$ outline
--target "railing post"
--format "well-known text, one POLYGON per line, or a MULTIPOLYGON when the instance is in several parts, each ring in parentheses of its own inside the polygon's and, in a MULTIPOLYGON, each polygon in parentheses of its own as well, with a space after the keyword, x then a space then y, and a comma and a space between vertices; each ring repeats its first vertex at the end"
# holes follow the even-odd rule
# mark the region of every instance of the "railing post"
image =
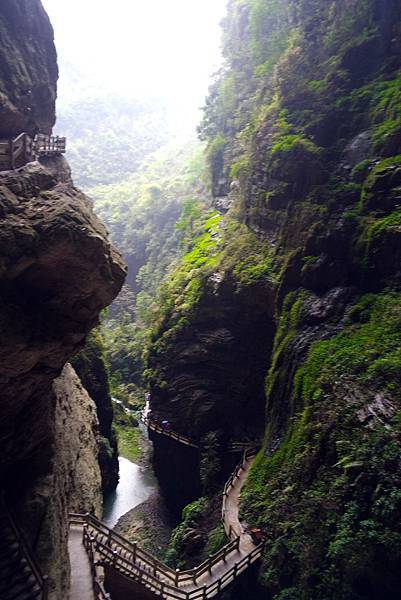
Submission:
POLYGON ((133 545, 132 556, 134 564, 136 562, 137 550, 137 542, 135 541, 134 540, 133 545))
POLYGON ((212 573, 211 557, 213 555, 209 555, 209 564, 208 569, 210 576, 212 573))
POLYGON ((207 599, 207 587, 206 584, 203 588, 203 594, 202 598, 205 600, 207 599))
POLYGON ((176 569, 175 572, 175 587, 178 587, 178 583, 179 579, 180 569, 176 569))
POLYGON ((117 550, 114 550, 113 553, 113 565, 114 569, 116 567, 117 557, 118 553, 117 550))
POLYGON ((236 542, 236 549, 239 550, 240 542, 240 536, 238 536, 236 542))

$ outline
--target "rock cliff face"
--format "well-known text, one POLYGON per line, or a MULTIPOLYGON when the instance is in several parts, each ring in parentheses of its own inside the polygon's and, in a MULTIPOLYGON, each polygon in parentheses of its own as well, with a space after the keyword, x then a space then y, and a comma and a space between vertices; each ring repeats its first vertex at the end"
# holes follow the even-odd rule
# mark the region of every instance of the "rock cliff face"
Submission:
MULTIPOLYGON (((100 311, 112 301, 119 291, 125 276, 125 267, 120 257, 110 244, 106 230, 94 215, 91 203, 73 184, 67 163, 60 157, 29 164, 17 170, 0 173, 0 384, 0 473, 1 491, 13 507, 45 574, 51 576, 51 600, 61 600, 67 597, 69 571, 67 545, 69 511, 75 510, 101 512, 101 482, 98 462, 101 439, 95 405, 83 388, 75 372, 65 363, 84 345, 87 334, 97 324, 100 311)), ((55 120, 56 81, 58 75, 52 28, 39 0, 4 0, 0 8, 0 137, 9 138, 25 131, 33 135, 38 131, 50 133, 55 120)))
POLYGON ((55 121, 55 106, 58 72, 52 27, 40 0, 3 0, 0 12, 0 38, 1 42, 0 75, 0 138, 9 138, 24 131, 33 135, 39 130, 44 133, 50 133, 55 121))
POLYGON ((202 134, 207 139, 216 207, 232 208, 213 232, 209 224, 173 278, 178 286, 164 301, 164 319, 154 340, 150 361, 155 406, 180 425, 182 433, 214 430, 222 396, 214 391, 235 387, 246 400, 239 423, 235 393, 226 395, 225 410, 238 436, 249 431, 247 386, 238 386, 239 364, 248 372, 252 399, 265 395, 264 440, 243 499, 244 518, 265 530, 267 540, 262 571, 262 598, 357 599, 397 598, 401 557, 392 544, 400 539, 399 468, 400 401, 399 386, 401 336, 399 327, 401 111, 400 94, 401 2, 296 0, 257 1, 230 0, 225 21, 225 53, 229 67, 216 84, 208 100, 202 134), (222 359, 233 368, 220 369, 214 344, 205 344, 206 325, 199 322, 206 305, 228 332, 238 331, 239 314, 234 311, 241 293, 247 301, 240 312, 254 318, 222 359), (235 282, 220 315, 208 290, 228 277, 235 282), (207 403, 198 402, 197 363, 209 365, 207 403), (237 361, 238 342, 262 358, 237 361), (263 290, 255 312, 251 290, 257 284, 263 290), (243 238, 254 239, 252 253, 243 238), (235 397, 231 419, 229 395, 235 397))
POLYGON ((0 427, 0 443, 3 449, 0 468, 2 473, 12 464, 29 456, 47 438, 47 431, 41 420, 33 417, 45 409, 44 393, 59 374, 65 363, 83 344, 87 333, 97 322, 100 310, 109 304, 118 292, 124 277, 123 263, 107 240, 106 231, 94 215, 89 200, 67 181, 59 182, 61 161, 57 161, 56 170, 34 163, 17 171, 0 174, 1 214, 0 253, 2 290, 1 295, 1 356, 0 380, 2 387, 2 421, 0 427), (32 420, 32 427, 27 435, 26 423, 32 420))
POLYGON ((100 310, 111 302, 118 292, 124 280, 125 270, 121 259, 110 245, 104 228, 94 215, 90 201, 72 185, 64 159, 48 160, 46 166, 35 162, 15 172, 0 173, 0 253, 2 290, 0 302, 1 356, 0 378, 2 390, 0 405, 1 482, 7 497, 17 508, 18 516, 41 563, 43 570, 51 576, 54 600, 64 598, 68 585, 67 536, 68 528, 67 515, 70 510, 92 510, 99 513, 101 502, 101 485, 99 469, 100 435, 95 405, 81 385, 72 368, 63 368, 68 358, 81 348, 90 329, 97 324, 100 310))

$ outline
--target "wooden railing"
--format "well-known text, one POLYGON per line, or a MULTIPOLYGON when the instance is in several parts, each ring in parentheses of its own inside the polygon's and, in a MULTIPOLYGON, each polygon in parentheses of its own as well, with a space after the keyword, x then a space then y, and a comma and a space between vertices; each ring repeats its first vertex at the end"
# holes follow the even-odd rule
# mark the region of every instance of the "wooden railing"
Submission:
POLYGON ((186 600, 208 599, 216 595, 252 564, 260 558, 263 544, 258 545, 244 555, 240 553, 241 537, 245 532, 241 529, 237 532, 234 527, 226 522, 226 500, 245 466, 256 451, 252 449, 245 452, 243 459, 229 479, 224 489, 222 515, 225 531, 231 541, 200 565, 192 569, 183 571, 172 569, 139 547, 136 543, 132 543, 90 514, 70 514, 70 522, 83 525, 83 541, 92 565, 92 573, 94 584, 96 580, 96 566, 99 562, 112 567, 125 576, 133 579, 154 593, 169 599, 186 600), (203 576, 208 573, 211 579, 213 569, 217 564, 234 562, 230 567, 227 563, 227 568, 223 575, 210 583, 203 576), (204 581, 203 586, 200 581, 202 577, 204 581), (238 560, 234 559, 238 554, 238 560))
MULTIPOLYGON (((179 600, 192 600, 212 598, 234 580, 252 564, 260 558, 262 549, 261 544, 239 560, 231 567, 217 580, 206 585, 200 585, 191 590, 184 589, 190 585, 197 586, 199 578, 206 573, 212 574, 212 568, 222 561, 226 562, 229 555, 233 552, 238 552, 240 537, 226 546, 199 566, 187 571, 173 570, 139 548, 136 544, 132 544, 115 532, 111 530, 91 515, 71 514, 71 523, 79 523, 83 525, 83 540, 92 564, 98 564, 109 565, 125 576, 133 579, 154 593, 162 596, 179 600), (107 536, 103 535, 107 529, 107 536)), ((107 594, 98 598, 107 598, 107 594)))
POLYGON ((94 552, 90 538, 86 533, 86 530, 84 530, 83 543, 89 559, 95 600, 111 600, 111 596, 107 593, 101 580, 98 573, 98 565, 96 560, 96 556, 94 552))
MULTIPOLYGON (((152 416, 148 416, 143 410, 140 414, 141 421, 151 430, 168 437, 188 446, 199 449, 200 445, 198 442, 179 433, 169 428, 163 427, 161 419, 159 416, 152 413, 152 416)), ((255 447, 255 442, 247 441, 241 442, 230 442, 227 447, 228 452, 237 453, 246 451, 255 447)))
POLYGON ((43 134, 38 134, 33 141, 27 133, 23 132, 14 139, 6 140, 0 140, 0 171, 5 170, 14 169, 24 165, 29 161, 36 160, 39 156, 66 153, 66 137, 50 136, 43 134))
POLYGON ((18 524, 16 519, 11 511, 6 504, 4 497, 0 494, 0 501, 2 510, 8 520, 9 524, 12 529, 21 554, 24 558, 40 592, 41 595, 39 600, 48 600, 49 588, 49 581, 47 576, 43 575, 39 566, 30 548, 26 541, 23 533, 18 524))
POLYGON ((35 138, 34 145, 35 143, 35 151, 38 156, 43 155, 65 153, 66 151, 66 138, 57 136, 49 136, 42 134, 38 134, 35 138))

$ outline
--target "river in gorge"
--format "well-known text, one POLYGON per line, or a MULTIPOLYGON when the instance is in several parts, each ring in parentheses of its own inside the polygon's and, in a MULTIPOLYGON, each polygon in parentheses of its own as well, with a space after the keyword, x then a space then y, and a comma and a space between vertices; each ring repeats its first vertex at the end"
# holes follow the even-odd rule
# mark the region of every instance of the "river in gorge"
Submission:
POLYGON ((147 500, 152 493, 157 490, 157 483, 150 467, 145 466, 140 466, 122 457, 119 457, 119 470, 120 476, 119 483, 115 491, 106 498, 104 503, 103 520, 106 525, 112 528, 115 526, 119 518, 136 506, 147 500))
MULTIPOLYGON (((132 509, 148 499, 152 494, 158 490, 158 485, 151 466, 147 460, 142 466, 132 462, 121 456, 119 458, 119 482, 115 491, 107 496, 104 502, 103 516, 103 520, 106 525, 113 528, 121 517, 132 509)), ((140 426, 143 436, 142 444, 147 444, 146 435, 146 428, 140 426)))

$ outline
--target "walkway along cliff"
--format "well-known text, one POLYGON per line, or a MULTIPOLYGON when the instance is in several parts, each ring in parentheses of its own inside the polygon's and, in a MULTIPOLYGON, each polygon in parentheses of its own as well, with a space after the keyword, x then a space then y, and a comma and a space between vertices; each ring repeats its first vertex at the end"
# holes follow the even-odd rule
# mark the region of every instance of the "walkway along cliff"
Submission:
MULTIPOLYGON (((74 576, 79 578, 81 567, 87 573, 92 572, 95 599, 108 598, 97 567, 103 567, 105 574, 105 585, 113 597, 113 589, 116 593, 115 598, 122 598, 138 589, 137 584, 150 592, 152 597, 161 597, 166 599, 189 600, 206 599, 215 597, 256 561, 261 557, 263 543, 255 544, 252 540, 250 534, 243 529, 239 520, 239 498, 255 454, 254 450, 247 450, 224 488, 222 504, 222 520, 227 536, 231 541, 202 564, 197 567, 186 571, 174 570, 168 567, 135 544, 132 544, 91 515, 70 514, 71 525, 70 536, 81 536, 81 542, 87 553, 90 568, 78 566, 76 573, 72 572, 72 586, 74 586, 74 576)), ((158 431, 162 435, 166 435, 176 440, 181 436, 172 431, 158 431)), ((194 445, 190 440, 184 439, 181 443, 194 445)), ((72 596, 71 600, 78 600, 78 596, 72 596)))

